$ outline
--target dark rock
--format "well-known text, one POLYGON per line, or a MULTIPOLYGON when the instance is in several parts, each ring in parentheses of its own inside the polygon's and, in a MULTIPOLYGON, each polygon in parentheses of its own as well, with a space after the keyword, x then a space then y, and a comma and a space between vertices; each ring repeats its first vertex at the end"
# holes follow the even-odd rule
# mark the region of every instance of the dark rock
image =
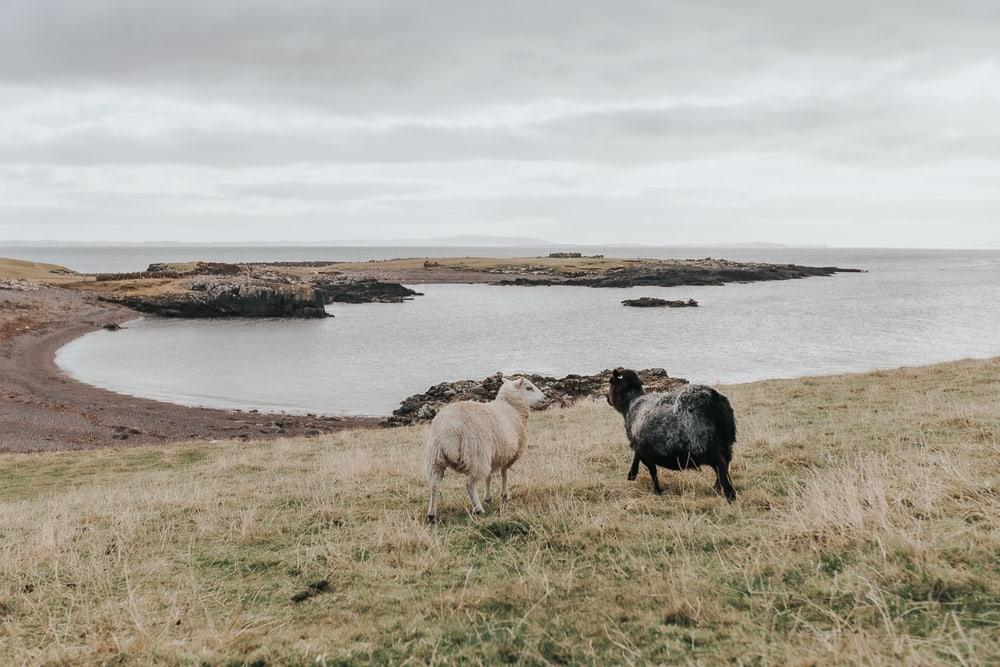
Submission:
POLYGON ((693 299, 683 300, 668 300, 652 297, 640 297, 642 298, 624 300, 621 302, 623 306, 642 308, 663 307, 675 308, 692 307, 698 307, 698 302, 693 299))
POLYGON ((108 323, 103 325, 102 329, 108 331, 118 331, 122 328, 119 324, 115 323, 108 323))
POLYGON ((320 318, 330 316, 325 312, 322 293, 310 285, 290 280, 282 281, 247 278, 228 279, 198 276, 186 284, 187 291, 148 295, 105 296, 101 299, 122 303, 136 310, 168 317, 193 318, 226 317, 277 317, 320 318))
POLYGON ((545 278, 529 278, 519 277, 514 279, 506 279, 500 280, 497 284, 505 286, 550 286, 558 284, 569 284, 567 283, 559 283, 551 279, 545 278))
POLYGON ((124 426, 117 426, 113 427, 112 438, 122 440, 128 439, 132 435, 141 435, 143 432, 137 429, 124 426))
MULTIPOLYGON (((405 398, 392 415, 383 421, 381 425, 392 427, 430 421, 444 405, 452 402, 470 400, 483 402, 493 400, 503 382, 503 375, 497 373, 480 381, 468 380, 445 382, 432 386, 426 392, 405 398)), ((610 369, 594 375, 569 375, 559 378, 534 374, 515 374, 508 377, 526 377, 546 394, 548 401, 541 409, 556 406, 565 406, 585 398, 601 398, 606 395, 611 374, 610 369)), ((646 369, 637 373, 649 391, 667 391, 687 383, 685 379, 671 378, 664 369, 646 369)))
POLYGON ((295 603, 300 603, 320 594, 328 591, 330 587, 329 581, 324 579, 312 583, 307 586, 305 590, 299 592, 292 596, 291 600, 295 603))
POLYGON ((400 303, 422 294, 397 283, 385 282, 370 278, 347 279, 337 278, 314 277, 308 281, 321 292, 326 303, 400 303))

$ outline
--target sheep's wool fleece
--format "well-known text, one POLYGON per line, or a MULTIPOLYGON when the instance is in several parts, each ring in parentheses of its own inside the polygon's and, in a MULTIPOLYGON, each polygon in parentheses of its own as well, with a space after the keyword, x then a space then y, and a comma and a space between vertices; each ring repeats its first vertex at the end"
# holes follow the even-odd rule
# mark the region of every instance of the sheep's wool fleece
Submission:
POLYGON ((642 446, 654 448, 666 457, 674 453, 684 458, 688 453, 696 459, 707 453, 714 440, 715 426, 708 414, 707 408, 713 400, 714 390, 704 385, 689 385, 675 392, 648 394, 638 397, 630 406, 626 420, 626 431, 634 449, 642 446))
POLYGON ((483 479, 493 471, 508 467, 522 454, 526 440, 528 405, 514 393, 505 396, 503 391, 494 402, 488 403, 462 402, 445 406, 433 421, 428 439, 428 470, 440 466, 446 466, 476 478, 483 479))

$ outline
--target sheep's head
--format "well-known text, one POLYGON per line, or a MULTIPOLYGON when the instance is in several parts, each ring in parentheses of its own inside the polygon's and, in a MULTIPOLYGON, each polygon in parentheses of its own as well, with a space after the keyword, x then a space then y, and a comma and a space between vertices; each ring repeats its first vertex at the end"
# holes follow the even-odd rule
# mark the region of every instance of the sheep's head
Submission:
POLYGON ((612 370, 607 398, 608 403, 623 415, 627 413, 629 405, 637 397, 643 394, 643 386, 637 374, 631 370, 620 367, 612 370))
POLYGON ((504 388, 521 396, 530 407, 539 407, 546 403, 547 399, 543 392, 529 380, 525 378, 519 378, 515 380, 504 379, 504 388))

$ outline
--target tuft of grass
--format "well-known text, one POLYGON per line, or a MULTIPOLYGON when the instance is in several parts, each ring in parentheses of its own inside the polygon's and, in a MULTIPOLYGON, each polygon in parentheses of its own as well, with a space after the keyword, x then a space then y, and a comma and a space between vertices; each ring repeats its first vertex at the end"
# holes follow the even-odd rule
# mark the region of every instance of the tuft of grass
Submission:
POLYGON ((437 526, 424 525, 423 428, 345 432, 315 439, 2 456, 0 460, 0 664, 252 664, 489 663, 992 664, 1000 658, 1000 359, 849 376, 766 382, 724 388, 736 408, 740 435, 732 473, 741 498, 731 506, 713 493, 711 471, 665 474, 666 495, 654 497, 646 475, 627 483, 628 456, 620 416, 596 401, 532 416, 530 449, 512 472, 512 498, 492 503, 483 518, 468 515, 462 479, 447 475, 437 526))

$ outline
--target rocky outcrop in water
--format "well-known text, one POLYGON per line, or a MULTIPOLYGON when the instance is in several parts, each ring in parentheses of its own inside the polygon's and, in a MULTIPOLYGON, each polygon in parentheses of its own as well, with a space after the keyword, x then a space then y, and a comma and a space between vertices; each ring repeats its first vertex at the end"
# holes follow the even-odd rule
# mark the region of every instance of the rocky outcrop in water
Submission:
POLYGON ((411 299, 422 294, 398 283, 386 282, 371 278, 344 279, 316 277, 306 279, 323 293, 326 303, 400 303, 411 299))
POLYGON ((136 310, 166 317, 189 318, 233 317, 277 317, 318 318, 327 317, 322 293, 312 286, 298 282, 282 282, 257 280, 252 278, 216 278, 200 276, 184 284, 186 291, 173 291, 160 294, 129 294, 121 296, 103 296, 104 300, 122 303, 136 310))
MULTIPOLYGON (((484 402, 494 400, 504 378, 499 373, 480 380, 463 380, 452 382, 444 382, 429 388, 426 392, 408 397, 400 405, 381 425, 391 427, 408 425, 431 420, 444 405, 452 402, 468 400, 484 402)), ((608 369, 594 375, 569 375, 559 378, 534 374, 515 374, 508 377, 526 377, 546 394, 548 400, 542 409, 554 406, 565 406, 585 398, 602 398, 606 395, 612 370, 608 369)), ((670 377, 664 369, 646 369, 637 373, 648 391, 669 391, 685 384, 686 380, 670 377)))
POLYGON ((693 299, 683 300, 668 300, 652 297, 639 297, 641 298, 623 300, 621 304, 628 307, 645 308, 656 308, 663 307, 674 308, 697 307, 699 306, 698 302, 693 299))

